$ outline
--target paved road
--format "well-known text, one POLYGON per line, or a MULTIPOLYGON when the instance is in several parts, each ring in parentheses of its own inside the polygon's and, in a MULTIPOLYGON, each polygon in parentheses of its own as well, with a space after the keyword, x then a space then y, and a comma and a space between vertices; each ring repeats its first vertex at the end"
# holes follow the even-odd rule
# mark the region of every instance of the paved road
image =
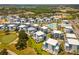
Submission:
POLYGON ((73 22, 74 21, 70 21, 71 24, 74 28, 74 32, 79 39, 79 31, 78 27, 77 27, 75 22, 76 20, 73 22))

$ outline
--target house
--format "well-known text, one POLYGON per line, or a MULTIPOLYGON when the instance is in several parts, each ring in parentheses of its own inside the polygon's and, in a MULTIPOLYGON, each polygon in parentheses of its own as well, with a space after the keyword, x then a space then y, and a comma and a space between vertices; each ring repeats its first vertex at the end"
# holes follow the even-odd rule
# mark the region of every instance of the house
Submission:
POLYGON ((51 22, 51 19, 47 17, 45 17, 44 16, 43 21, 49 23, 51 22))
POLYGON ((26 19, 25 18, 21 18, 20 21, 21 25, 22 24, 26 23, 26 19))
POLYGON ((62 20, 62 23, 67 24, 69 24, 69 21, 67 20, 62 20))
POLYGON ((20 25, 20 22, 13 22, 13 24, 18 25, 16 26, 20 25))
POLYGON ((43 45, 42 49, 52 54, 58 54, 59 50, 59 42, 57 40, 50 38, 46 40, 43 44, 43 45))
POLYGON ((26 32, 26 25, 21 25, 17 28, 19 28, 19 30, 25 30, 26 32))
POLYGON ((53 30, 51 33, 53 38, 58 39, 56 38, 63 39, 64 39, 64 33, 62 31, 58 30, 53 30))
POLYGON ((77 38, 75 34, 73 33, 66 33, 66 38, 72 38, 76 39, 77 38))
POLYGON ((69 33, 74 33, 72 26, 65 26, 64 32, 69 33))
POLYGON ((65 43, 64 47, 66 52, 74 53, 79 54, 79 40, 77 39, 70 39, 68 38, 65 43))
POLYGON ((0 30, 3 30, 4 26, 5 25, 0 25, 0 30))
POLYGON ((38 21, 38 23, 43 23, 44 20, 40 18, 38 21))
POLYGON ((29 18, 29 22, 32 24, 36 22, 35 21, 33 18, 29 18))
POLYGON ((50 19, 53 20, 55 18, 52 16, 50 16, 50 19))
POLYGON ((39 26, 40 25, 36 24, 31 25, 38 30, 39 30, 39 26))
POLYGON ((39 22, 40 18, 36 18, 35 21, 37 23, 41 22, 40 21, 39 22))
POLYGON ((56 17, 54 17, 53 21, 56 22, 58 22, 60 19, 56 17))
POLYGON ((43 33, 48 33, 48 27, 44 26, 42 26, 41 29, 41 31, 45 32, 43 33))
POLYGON ((46 20, 47 23, 50 23, 51 21, 50 17, 49 19, 48 17, 46 20))
POLYGON ((36 32, 37 31, 36 28, 32 27, 29 27, 27 30, 28 34, 32 34, 36 32))
POLYGON ((65 27, 63 28, 70 26, 68 27, 72 27, 68 20, 63 20, 61 24, 61 27, 65 27))
POLYGON ((16 26, 13 24, 9 24, 8 27, 9 30, 12 31, 16 29, 16 26))
POLYGON ((31 23, 27 22, 25 23, 24 23, 28 29, 29 26, 30 27, 31 27, 31 23))
POLYGON ((34 33, 33 37, 37 43, 42 41, 45 40, 46 40, 46 34, 45 33, 41 31, 38 31, 34 33))

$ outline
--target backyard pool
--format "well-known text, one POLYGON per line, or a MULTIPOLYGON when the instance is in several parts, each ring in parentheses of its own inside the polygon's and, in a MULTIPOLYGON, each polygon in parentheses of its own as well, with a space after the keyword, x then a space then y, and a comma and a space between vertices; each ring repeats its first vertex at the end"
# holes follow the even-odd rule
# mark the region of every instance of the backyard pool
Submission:
POLYGON ((49 27, 47 28, 53 29, 57 28, 57 23, 54 23, 46 25, 49 27))

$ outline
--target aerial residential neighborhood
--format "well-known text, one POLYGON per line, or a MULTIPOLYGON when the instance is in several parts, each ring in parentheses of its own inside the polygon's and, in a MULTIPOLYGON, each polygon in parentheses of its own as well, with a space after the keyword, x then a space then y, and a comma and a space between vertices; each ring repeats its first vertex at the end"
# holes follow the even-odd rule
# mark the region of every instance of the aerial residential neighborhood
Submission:
POLYGON ((12 6, 6 5, 1 5, 0 8, 0 55, 78 55, 79 53, 79 7, 75 5, 45 5, 32 5, 34 6, 30 5, 10 5, 12 6))

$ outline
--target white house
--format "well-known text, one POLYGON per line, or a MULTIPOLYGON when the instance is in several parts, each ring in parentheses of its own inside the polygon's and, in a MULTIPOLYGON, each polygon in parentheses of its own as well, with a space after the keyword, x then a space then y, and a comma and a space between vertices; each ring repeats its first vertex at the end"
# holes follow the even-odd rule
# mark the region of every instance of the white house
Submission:
POLYGON ((21 18, 20 21, 21 24, 23 24, 27 21, 26 20, 25 18, 21 18))
POLYGON ((64 31, 64 32, 69 33, 74 33, 72 26, 65 26, 64 31))
POLYGON ((38 23, 43 23, 43 19, 40 18, 38 21, 38 23))
POLYGON ((27 23, 23 23, 28 27, 32 26, 31 25, 31 23, 29 22, 25 22, 27 23))
POLYGON ((66 52, 74 53, 79 54, 79 40, 77 39, 67 39, 64 46, 66 52))
POLYGON ((56 17, 54 17, 53 21, 56 22, 58 22, 60 19, 56 17))
POLYGON ((29 18, 29 22, 32 24, 36 22, 35 21, 33 18, 29 18))
POLYGON ((72 38, 76 39, 77 38, 75 34, 70 33, 66 33, 66 38, 72 38))
POLYGON ((18 25, 21 23, 19 22, 13 22, 13 24, 18 25))
POLYGON ((72 27, 68 20, 63 20, 61 24, 61 27, 65 27, 63 28, 69 27, 67 28, 71 27, 70 28, 72 27))
POLYGON ((47 23, 50 23, 51 21, 50 17, 49 19, 48 17, 46 20, 47 23))
POLYGON ((40 25, 36 24, 31 25, 38 30, 39 30, 39 26, 40 25))
POLYGON ((39 27, 39 26, 40 25, 36 24, 31 25, 36 28, 39 27))
POLYGON ((16 26, 13 24, 9 24, 8 27, 8 29, 12 31, 13 30, 15 30, 16 26))
POLYGON ((48 33, 48 27, 44 26, 42 26, 41 28, 41 32, 42 31, 46 33, 48 33))
POLYGON ((5 25, 0 25, 0 30, 3 30, 4 26, 5 25))
POLYGON ((67 20, 62 20, 62 23, 67 24, 69 24, 69 21, 67 20))
POLYGON ((44 50, 52 54, 58 54, 59 50, 59 42, 57 40, 49 38, 48 40, 43 43, 43 48, 42 46, 43 50, 44 50))
POLYGON ((56 38, 64 39, 64 33, 62 31, 58 30, 53 30, 51 33, 53 37, 53 38, 58 39, 56 38))
POLYGON ((19 28, 19 30, 25 30, 26 32, 26 25, 21 25, 17 28, 19 28))
POLYGON ((32 34, 36 32, 37 31, 36 28, 32 27, 29 27, 27 30, 28 34, 32 34))
POLYGON ((45 40, 46 40, 46 34, 45 33, 41 31, 38 31, 34 33, 33 37, 37 43, 42 41, 45 40))
POLYGON ((50 23, 51 21, 51 19, 47 17, 45 17, 43 18, 44 22, 50 23))

